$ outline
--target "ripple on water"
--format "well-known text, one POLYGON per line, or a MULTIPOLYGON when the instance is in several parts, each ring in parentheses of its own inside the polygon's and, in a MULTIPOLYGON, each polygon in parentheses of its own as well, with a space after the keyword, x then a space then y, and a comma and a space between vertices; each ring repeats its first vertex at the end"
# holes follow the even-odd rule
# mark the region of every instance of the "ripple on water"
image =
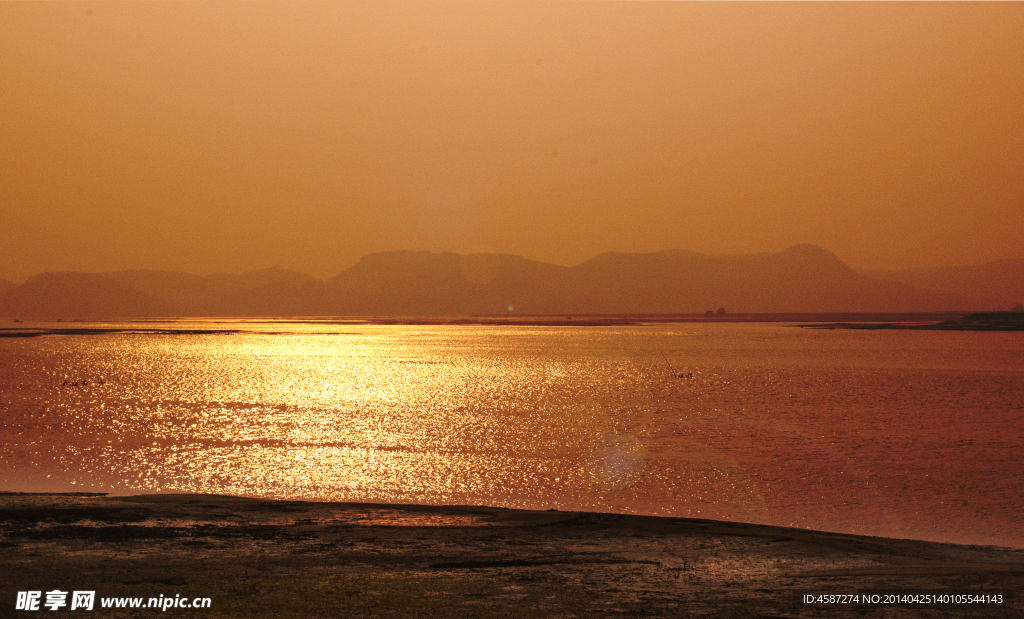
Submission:
POLYGON ((9 490, 181 491, 347 501, 501 505, 511 507, 601 510, 735 520, 937 540, 1024 546, 1020 496, 1024 496, 1024 351, 1019 334, 876 331, 808 331, 773 325, 668 325, 632 327, 346 326, 344 333, 329 325, 258 326, 226 323, 217 327, 242 331, 231 335, 126 333, 8 338, 0 342, 0 404, 6 416, 0 430, 0 485, 9 490))

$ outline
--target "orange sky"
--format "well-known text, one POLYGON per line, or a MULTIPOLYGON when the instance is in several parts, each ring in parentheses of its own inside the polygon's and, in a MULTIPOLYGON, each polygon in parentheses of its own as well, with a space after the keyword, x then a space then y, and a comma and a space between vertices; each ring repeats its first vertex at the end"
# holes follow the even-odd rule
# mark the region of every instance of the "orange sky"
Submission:
POLYGON ((777 251, 800 241, 824 245, 855 267, 946 265, 1024 256, 1024 3, 876 3, 404 2, 0 2, 0 276, 18 281, 40 271, 151 268, 207 273, 285 266, 320 276, 334 275, 368 252, 392 249, 508 252, 562 264, 575 264, 601 252, 682 248, 713 254, 777 251))

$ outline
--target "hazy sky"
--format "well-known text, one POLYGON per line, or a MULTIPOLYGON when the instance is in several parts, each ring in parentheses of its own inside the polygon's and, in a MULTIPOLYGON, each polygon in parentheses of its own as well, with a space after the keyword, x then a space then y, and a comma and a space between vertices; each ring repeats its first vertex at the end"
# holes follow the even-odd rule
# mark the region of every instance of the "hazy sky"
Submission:
POLYGON ((369 252, 394 249, 507 252, 561 264, 575 264, 604 251, 652 251, 677 247, 713 254, 777 251, 801 241, 823 245, 855 267, 945 265, 1024 257, 1024 3, 874 3, 404 2, 0 2, 0 276, 19 281, 40 271, 154 268, 204 273, 286 266, 318 276, 334 275, 369 252))

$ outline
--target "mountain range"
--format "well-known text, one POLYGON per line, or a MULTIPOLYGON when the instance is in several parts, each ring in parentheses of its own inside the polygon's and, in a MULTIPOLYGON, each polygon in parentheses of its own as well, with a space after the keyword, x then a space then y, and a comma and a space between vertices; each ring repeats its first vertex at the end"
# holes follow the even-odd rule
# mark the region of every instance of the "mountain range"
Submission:
POLYGON ((972 311, 1008 308, 1024 299, 1024 261, 1007 261, 957 270, 919 270, 858 273, 828 250, 812 245, 797 245, 781 252, 715 257, 679 250, 640 254, 606 253, 571 268, 504 254, 468 254, 397 251, 371 254, 333 278, 323 280, 295 271, 275 267, 239 275, 217 274, 205 276, 150 270, 136 270, 102 273, 43 273, 20 284, 0 281, 0 317, 23 319, 93 319, 183 316, 440 316, 560 314, 684 314, 724 308, 731 313, 972 311))

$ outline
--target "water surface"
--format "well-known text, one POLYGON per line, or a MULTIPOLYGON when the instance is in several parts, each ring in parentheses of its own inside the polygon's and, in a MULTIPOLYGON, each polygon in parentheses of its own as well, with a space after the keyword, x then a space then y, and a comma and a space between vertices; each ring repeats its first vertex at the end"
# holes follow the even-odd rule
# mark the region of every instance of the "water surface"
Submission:
MULTIPOLYGON (((0 489, 17 491, 204 492, 267 497, 595 510, 733 520, 876 535, 1024 547, 1024 335, 1017 333, 914 331, 818 331, 777 324, 700 324, 592 327, 334 325, 242 322, 212 325, 241 333, 57 335, 0 340, 0 489)), ((211 324, 178 323, 160 327, 210 329, 211 324)))

